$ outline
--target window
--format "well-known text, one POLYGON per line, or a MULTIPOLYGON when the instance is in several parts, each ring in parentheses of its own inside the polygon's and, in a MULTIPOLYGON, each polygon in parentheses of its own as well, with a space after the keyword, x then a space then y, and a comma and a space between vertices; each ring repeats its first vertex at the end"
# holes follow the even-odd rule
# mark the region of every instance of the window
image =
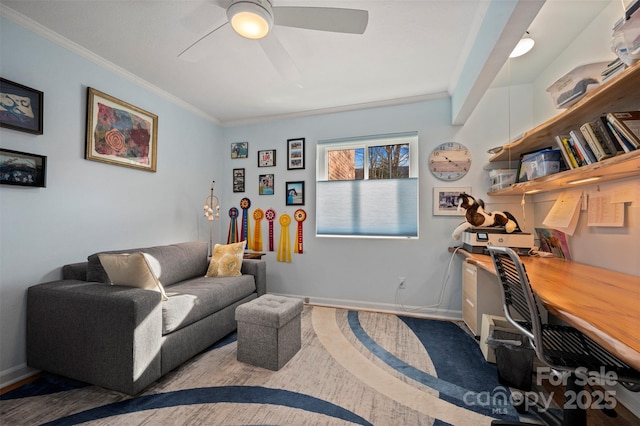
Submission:
POLYGON ((417 132, 334 140, 319 141, 317 147, 316 235, 323 236, 418 237, 418 184, 417 149, 418 141, 417 132))

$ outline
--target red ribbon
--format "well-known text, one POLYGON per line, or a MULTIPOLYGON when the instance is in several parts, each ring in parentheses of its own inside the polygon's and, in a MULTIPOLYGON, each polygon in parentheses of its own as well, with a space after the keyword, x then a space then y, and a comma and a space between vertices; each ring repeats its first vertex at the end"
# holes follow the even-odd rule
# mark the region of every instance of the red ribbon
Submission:
POLYGON ((274 251, 274 234, 273 223, 276 217, 276 213, 274 209, 270 208, 265 211, 265 217, 267 220, 269 224, 269 228, 268 232, 269 236, 269 251, 274 251))
POLYGON ((303 222, 306 218, 306 213, 303 209, 299 209, 294 212, 294 217, 297 222, 297 243, 294 252, 301 254, 303 253, 303 222))

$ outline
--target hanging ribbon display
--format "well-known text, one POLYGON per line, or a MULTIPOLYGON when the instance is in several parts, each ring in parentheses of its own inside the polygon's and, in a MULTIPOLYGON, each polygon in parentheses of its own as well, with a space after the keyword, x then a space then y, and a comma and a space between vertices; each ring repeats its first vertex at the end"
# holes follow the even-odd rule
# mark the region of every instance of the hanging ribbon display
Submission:
POLYGON ((289 237, 289 224, 291 223, 291 219, 289 215, 285 213, 280 216, 279 222, 281 226, 280 236, 277 255, 277 260, 281 262, 291 262, 290 238, 289 237))
POLYGON ((238 242, 237 225, 238 210, 236 207, 232 207, 229 211, 230 221, 229 229, 228 233, 227 244, 235 243, 238 242))
POLYGON ((268 222, 268 235, 269 251, 274 251, 274 232, 273 223, 276 217, 276 213, 274 209, 270 208, 268 209, 267 209, 265 213, 265 217, 268 222))
POLYGON ((246 247, 251 249, 252 245, 250 231, 250 222, 248 216, 248 210, 252 204, 248 198, 242 198, 240 202, 240 208, 243 210, 242 217, 241 236, 240 241, 246 241, 246 247))
POLYGON ((293 252, 303 254, 303 222, 306 218, 306 213, 303 209, 299 209, 294 212, 294 218, 297 222, 297 228, 296 245, 293 252))
POLYGON ((262 251, 262 240, 261 221, 264 217, 264 213, 262 209, 258 208, 253 211, 253 217, 255 221, 254 233, 253 246, 253 251, 262 251))

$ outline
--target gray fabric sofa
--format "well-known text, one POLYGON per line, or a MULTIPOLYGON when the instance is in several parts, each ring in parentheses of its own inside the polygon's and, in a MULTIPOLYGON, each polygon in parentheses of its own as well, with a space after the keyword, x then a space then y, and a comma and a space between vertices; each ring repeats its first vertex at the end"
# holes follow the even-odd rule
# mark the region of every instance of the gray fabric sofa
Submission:
POLYGON ((88 257, 87 262, 65 265, 62 269, 62 280, 34 285, 27 291, 27 364, 31 367, 129 394, 136 394, 156 380, 236 329, 235 308, 266 293, 266 264, 265 260, 243 259, 242 275, 237 277, 205 277, 208 265, 208 244, 204 242, 189 242, 179 244, 127 250, 110 251, 104 253, 131 253, 139 251, 151 255, 159 262, 162 272, 159 278, 169 299, 163 302, 159 292, 137 288, 111 285, 96 253, 88 257))

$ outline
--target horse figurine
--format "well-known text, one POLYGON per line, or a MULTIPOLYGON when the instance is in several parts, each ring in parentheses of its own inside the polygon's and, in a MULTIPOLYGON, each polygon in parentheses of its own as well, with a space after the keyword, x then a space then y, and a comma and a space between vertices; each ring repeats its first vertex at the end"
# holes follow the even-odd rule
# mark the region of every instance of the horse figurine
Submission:
POLYGON ((460 211, 464 209, 466 221, 460 225, 453 231, 452 236, 455 240, 459 240, 462 232, 471 227, 493 227, 504 226, 506 233, 522 232, 515 218, 510 212, 502 211, 484 212, 484 202, 480 199, 477 200, 473 197, 465 193, 461 193, 457 198, 457 210, 460 211))

